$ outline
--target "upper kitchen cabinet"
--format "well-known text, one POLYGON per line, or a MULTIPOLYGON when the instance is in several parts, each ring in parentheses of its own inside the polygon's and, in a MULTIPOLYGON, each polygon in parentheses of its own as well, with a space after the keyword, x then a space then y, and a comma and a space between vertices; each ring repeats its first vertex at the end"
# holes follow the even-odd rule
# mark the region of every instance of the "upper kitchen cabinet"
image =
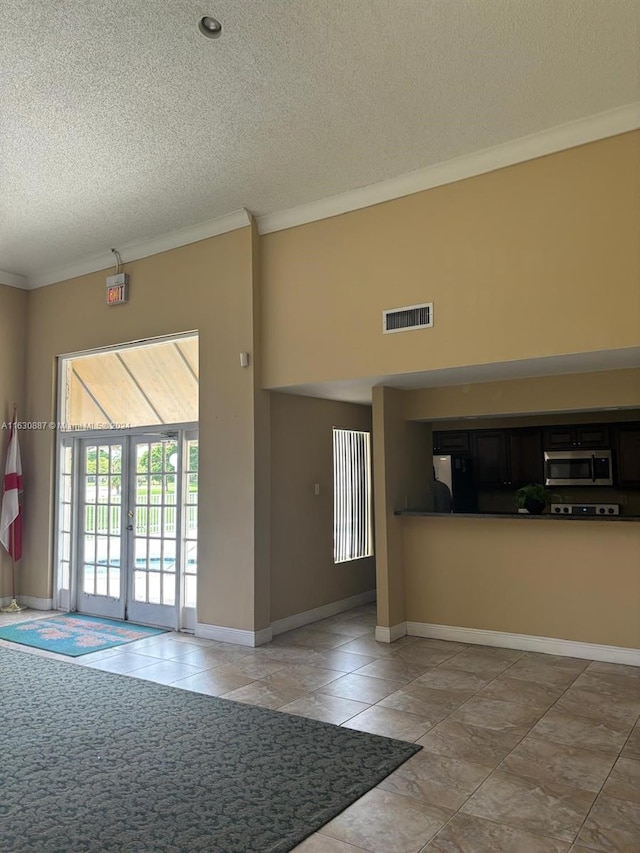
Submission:
POLYGON ((507 430, 484 430, 473 432, 473 451, 476 485, 480 487, 487 487, 511 485, 511 471, 509 455, 509 435, 507 430))
POLYGON ((470 453, 470 439, 468 431, 445 431, 441 432, 433 431, 433 447, 434 453, 448 454, 455 453, 470 453))
POLYGON ((531 483, 543 483, 543 463, 542 434, 539 428, 523 428, 510 431, 510 443, 511 481, 514 486, 519 486, 531 483))
POLYGON ((560 426, 546 428, 543 433, 543 450, 561 450, 577 448, 584 449, 608 449, 610 445, 610 432, 607 424, 560 426))
POLYGON ((616 430, 617 467, 618 481, 618 487, 640 487, 640 424, 619 425, 616 430))

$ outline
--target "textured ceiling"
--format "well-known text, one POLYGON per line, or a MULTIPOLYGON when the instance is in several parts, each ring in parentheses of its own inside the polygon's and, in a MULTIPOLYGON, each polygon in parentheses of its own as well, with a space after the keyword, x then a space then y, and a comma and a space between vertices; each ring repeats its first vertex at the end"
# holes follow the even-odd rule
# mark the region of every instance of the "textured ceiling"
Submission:
POLYGON ((640 5, 637 0, 207 0, 116 0, 12 0, 4 5, 0 33, 0 270, 29 275, 123 244, 179 229, 245 207, 256 215, 274 212, 386 179, 637 101, 640 97, 640 5), (204 13, 218 16, 224 27, 221 39, 205 40, 195 26, 204 13))

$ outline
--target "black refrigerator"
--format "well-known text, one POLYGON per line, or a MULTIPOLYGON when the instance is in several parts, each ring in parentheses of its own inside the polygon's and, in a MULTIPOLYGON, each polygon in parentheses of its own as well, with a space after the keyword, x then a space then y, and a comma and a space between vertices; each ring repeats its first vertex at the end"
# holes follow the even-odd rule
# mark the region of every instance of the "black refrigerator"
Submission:
POLYGON ((451 454, 438 454, 433 456, 433 466, 436 479, 447 486, 451 494, 452 500, 452 512, 463 513, 474 513, 478 511, 478 503, 473 471, 473 460, 467 456, 451 454))

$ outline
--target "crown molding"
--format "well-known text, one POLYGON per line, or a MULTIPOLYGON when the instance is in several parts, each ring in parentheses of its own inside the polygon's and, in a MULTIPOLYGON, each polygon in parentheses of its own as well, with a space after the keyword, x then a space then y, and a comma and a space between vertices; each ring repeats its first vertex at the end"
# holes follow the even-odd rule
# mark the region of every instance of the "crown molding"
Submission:
POLYGON ((0 285, 4 285, 20 289, 28 289, 28 282, 25 276, 0 270, 0 285))
POLYGON ((258 230, 261 235, 332 217, 451 183, 640 128, 640 101, 629 105, 523 137, 500 145, 431 166, 381 182, 307 204, 257 217, 258 230))
MULTIPOLYGON (((246 209, 242 208, 226 215, 153 238, 133 242, 117 247, 123 263, 134 261, 245 227, 251 224, 251 215, 246 209)), ((27 282, 27 289, 35 289, 114 266, 114 256, 109 250, 97 255, 83 259, 57 269, 34 274, 26 278, 18 276, 27 282)))

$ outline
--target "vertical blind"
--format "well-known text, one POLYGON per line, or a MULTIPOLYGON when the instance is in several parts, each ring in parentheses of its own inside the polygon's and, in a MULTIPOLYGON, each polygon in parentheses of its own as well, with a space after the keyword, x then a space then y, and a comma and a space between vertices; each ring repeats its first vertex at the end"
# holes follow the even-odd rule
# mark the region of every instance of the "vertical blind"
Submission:
POLYGON ((373 555, 371 480, 370 433, 333 428, 334 503, 334 562, 338 563, 373 555))

